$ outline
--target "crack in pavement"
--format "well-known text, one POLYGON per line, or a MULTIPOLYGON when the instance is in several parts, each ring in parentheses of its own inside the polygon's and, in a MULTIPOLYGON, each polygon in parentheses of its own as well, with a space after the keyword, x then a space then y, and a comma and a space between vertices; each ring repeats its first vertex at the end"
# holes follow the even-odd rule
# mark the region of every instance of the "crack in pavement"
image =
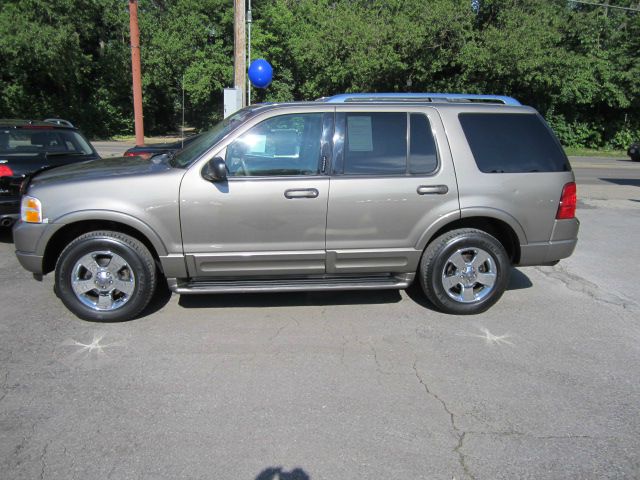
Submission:
POLYGON ((456 424, 454 414, 448 407, 445 401, 436 394, 432 392, 421 376, 417 368, 417 358, 413 364, 413 368, 416 377, 425 390, 428 395, 438 401, 442 406, 444 410, 449 416, 450 424, 454 434, 458 440, 457 444, 453 451, 457 454, 459 463, 466 476, 472 480, 476 480, 474 476, 470 471, 466 462, 466 458, 462 450, 465 438, 467 432, 460 430, 456 424))
POLYGON ((346 346, 349 342, 349 341, 345 335, 342 335, 343 342, 342 342, 341 346, 341 350, 340 363, 345 366, 345 360, 346 346))
POLYGON ((41 456, 41 467, 40 480, 44 480, 44 478, 46 467, 46 456, 49 444, 47 443, 46 443, 43 449, 41 456))
POLYGON ((575 274, 568 272, 561 264, 554 267, 533 267, 539 272, 545 276, 559 281, 565 284, 566 287, 573 291, 585 294, 596 301, 604 303, 608 305, 617 306, 627 310, 636 310, 640 306, 632 300, 607 292, 603 292, 599 286, 575 274))
POLYGON ((273 342, 280 334, 288 325, 288 323, 279 328, 275 334, 271 337, 268 339, 269 343, 273 342))
POLYGON ((296 319, 291 319, 293 320, 287 321, 283 326, 279 327, 277 331, 274 335, 269 338, 269 343, 271 343, 280 335, 283 330, 290 326, 293 321, 299 329, 300 325, 300 322, 296 319))
POLYGON ((378 357, 377 351, 370 339, 366 342, 361 340, 356 337, 356 341, 361 345, 370 349, 373 355, 373 359, 376 367, 376 371, 381 375, 394 375, 394 372, 386 371, 383 369, 378 357))
POLYGON ((7 370, 5 374, 2 386, 0 388, 3 392, 2 396, 0 396, 0 403, 8 394, 9 390, 8 385, 8 381, 9 371, 7 370))
POLYGON ((74 471, 75 467, 75 456, 68 453, 67 448, 66 446, 63 446, 63 451, 62 455, 70 458, 70 465, 69 469, 72 473, 74 471))
POLYGON ((564 435, 544 435, 544 436, 515 431, 466 431, 466 435, 480 435, 487 436, 510 437, 524 437, 539 440, 562 440, 569 439, 567 440, 582 439, 595 439, 596 437, 585 435, 574 435, 570 434, 564 435))

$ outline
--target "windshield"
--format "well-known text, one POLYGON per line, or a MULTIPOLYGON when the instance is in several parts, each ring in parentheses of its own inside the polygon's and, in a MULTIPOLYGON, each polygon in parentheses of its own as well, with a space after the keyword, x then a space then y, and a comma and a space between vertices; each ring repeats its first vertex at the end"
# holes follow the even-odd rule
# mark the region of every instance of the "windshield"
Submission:
POLYGON ((0 154, 4 157, 10 156, 18 158, 39 155, 93 155, 94 151, 87 141, 77 132, 73 130, 41 128, 0 128, 0 154))
POLYGON ((215 125, 212 129, 201 134, 188 145, 184 148, 176 153, 171 160, 171 165, 175 167, 186 168, 207 151, 225 137, 251 115, 257 107, 253 106, 242 109, 215 125))

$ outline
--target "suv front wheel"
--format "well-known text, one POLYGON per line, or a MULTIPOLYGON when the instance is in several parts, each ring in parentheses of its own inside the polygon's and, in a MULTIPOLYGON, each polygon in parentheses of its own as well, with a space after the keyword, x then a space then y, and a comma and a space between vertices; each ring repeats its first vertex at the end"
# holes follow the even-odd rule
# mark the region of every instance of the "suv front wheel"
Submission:
POLYGON ((152 255, 144 244, 131 236, 119 232, 107 231, 95 231, 83 235, 75 239, 63 250, 56 264, 55 275, 56 292, 67 308, 82 319, 94 321, 121 321, 133 318, 145 308, 154 294, 156 283, 156 267, 152 255))
POLYGON ((454 314, 476 314, 485 311, 501 297, 507 287, 511 266, 509 258, 502 244, 494 237, 480 230, 474 229, 458 229, 446 233, 433 240, 425 250, 420 266, 420 281, 424 292, 436 307, 445 313, 454 314))

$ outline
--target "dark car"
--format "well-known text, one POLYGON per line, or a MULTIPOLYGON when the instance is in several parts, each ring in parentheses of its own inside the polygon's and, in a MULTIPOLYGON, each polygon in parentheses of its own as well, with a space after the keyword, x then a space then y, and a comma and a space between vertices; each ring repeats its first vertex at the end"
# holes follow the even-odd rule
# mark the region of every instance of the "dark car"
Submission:
POLYGON ((42 169, 100 158, 91 144, 76 128, 47 122, 20 120, 0 120, 0 227, 9 227, 19 218, 20 206, 20 185, 26 176, 42 169))
POLYGON ((640 142, 635 142, 628 148, 627 153, 631 159, 633 161, 640 162, 640 142))
POLYGON ((183 148, 196 139, 200 135, 193 135, 178 141, 169 143, 159 143, 150 145, 136 146, 129 149, 123 154, 126 157, 138 156, 146 160, 156 155, 175 152, 183 148))

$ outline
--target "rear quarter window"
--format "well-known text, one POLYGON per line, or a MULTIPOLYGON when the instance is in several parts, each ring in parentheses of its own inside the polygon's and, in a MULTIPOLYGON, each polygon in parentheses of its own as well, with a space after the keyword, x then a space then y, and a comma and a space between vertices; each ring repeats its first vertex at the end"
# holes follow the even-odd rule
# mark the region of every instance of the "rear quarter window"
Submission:
POLYGON ((476 113, 461 113, 458 117, 478 168, 485 173, 559 172, 572 170, 568 160, 559 143, 550 129, 538 114, 476 113))

